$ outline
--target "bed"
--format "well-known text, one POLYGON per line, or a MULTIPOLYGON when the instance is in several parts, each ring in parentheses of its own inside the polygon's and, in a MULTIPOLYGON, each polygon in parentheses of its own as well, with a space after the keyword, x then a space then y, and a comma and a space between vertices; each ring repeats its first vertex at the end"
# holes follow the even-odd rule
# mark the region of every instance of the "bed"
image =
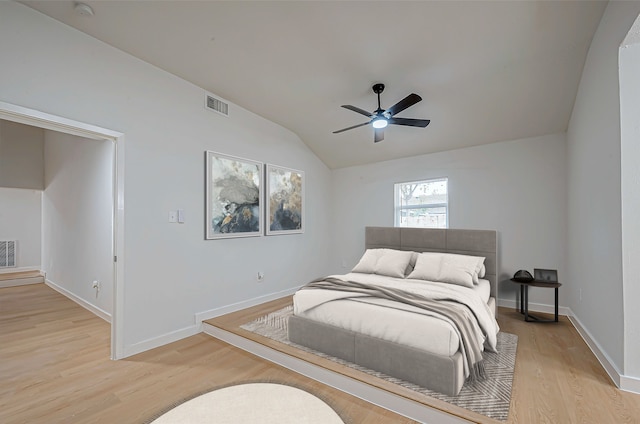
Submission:
POLYGON ((308 288, 299 290, 294 296, 294 313, 289 319, 288 328, 290 341, 447 395, 457 395, 467 379, 477 377, 469 356, 477 349, 471 349, 466 341, 470 336, 433 310, 452 303, 451 299, 469 304, 467 310, 475 309, 477 318, 466 332, 477 335, 482 349, 494 349, 498 328, 495 321, 497 289, 497 232, 490 230, 431 229, 383 227, 365 227, 365 254, 353 271, 347 274, 322 278, 308 288), (478 265, 472 285, 443 283, 427 281, 421 274, 424 270, 424 262, 442 253, 449 257, 471 258, 475 257, 484 258, 482 273, 478 265), (381 252, 399 258, 412 257, 407 269, 400 270, 401 264, 395 265, 393 272, 380 275, 367 270, 367 256, 381 252), (398 288, 400 293, 428 293, 441 301, 434 303, 427 299, 427 312, 422 304, 399 304, 394 297, 398 288), (371 288, 384 292, 382 299, 369 297, 371 288))

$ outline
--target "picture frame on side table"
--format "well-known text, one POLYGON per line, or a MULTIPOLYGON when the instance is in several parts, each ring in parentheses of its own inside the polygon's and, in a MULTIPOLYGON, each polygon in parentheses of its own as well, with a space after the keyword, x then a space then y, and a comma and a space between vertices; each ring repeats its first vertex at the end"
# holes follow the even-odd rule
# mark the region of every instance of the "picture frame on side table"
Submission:
POLYGON ((263 175, 263 163, 255 161, 210 151, 205 151, 206 163, 206 194, 205 198, 206 212, 206 239, 221 239, 239 237, 263 236, 263 203, 262 199, 263 175))
POLYGON ((534 269, 534 279, 536 282, 551 283, 558 283, 557 270, 545 269, 534 269))
POLYGON ((305 191, 304 172, 299 170, 268 164, 266 164, 266 235, 300 234, 304 233, 305 223, 304 209, 305 199, 305 191))

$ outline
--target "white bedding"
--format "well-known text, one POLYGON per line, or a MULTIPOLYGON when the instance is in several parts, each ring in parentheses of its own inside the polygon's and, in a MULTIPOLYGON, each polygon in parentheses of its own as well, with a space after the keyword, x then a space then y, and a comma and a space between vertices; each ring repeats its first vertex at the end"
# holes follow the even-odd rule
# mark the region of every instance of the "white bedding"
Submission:
MULTIPOLYGON (((353 298, 359 294, 338 292, 331 290, 312 289, 297 291, 293 298, 294 314, 303 317, 335 326, 430 352, 439 355, 450 356, 458 351, 460 342, 458 334, 449 322, 422 309, 384 299, 362 298, 353 298), (339 299, 347 296, 351 299, 339 299)), ((472 289, 456 285, 390 277, 372 274, 350 273, 345 275, 335 275, 330 277, 384 286, 391 286, 412 292, 419 293, 424 290, 434 290, 444 296, 462 296, 470 302, 482 322, 481 326, 487 334, 482 336, 489 348, 495 349, 496 337, 499 328, 492 311, 487 305, 490 294, 490 284, 486 279, 472 289)))
POLYGON ((476 285, 474 285, 473 290, 479 294, 481 298, 485 303, 489 302, 491 288, 491 284, 490 281, 483 279, 478 279, 479 283, 476 285))

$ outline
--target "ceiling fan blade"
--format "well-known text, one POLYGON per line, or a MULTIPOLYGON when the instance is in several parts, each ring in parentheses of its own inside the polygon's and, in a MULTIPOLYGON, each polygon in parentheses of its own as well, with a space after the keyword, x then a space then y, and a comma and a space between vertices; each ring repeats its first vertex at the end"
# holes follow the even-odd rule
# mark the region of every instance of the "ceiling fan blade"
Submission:
POLYGON ((430 120, 417 119, 405 118, 391 118, 388 120, 388 124, 401 125, 408 126, 421 127, 423 128, 429 125, 430 120))
POLYGON ((374 129, 374 143, 376 143, 384 140, 384 130, 382 129, 376 129, 378 128, 374 129))
POLYGON ((365 123, 360 124, 349 127, 339 130, 332 132, 335 134, 343 132, 349 130, 364 126, 369 124, 369 122, 365 122, 365 123))
POLYGON ((400 112, 421 101, 422 99, 418 94, 412 93, 397 103, 386 110, 385 112, 389 113, 391 117, 400 112))
POLYGON ((373 115, 369 112, 357 107, 350 105, 342 105, 341 107, 348 109, 363 115, 368 117, 372 117, 373 115))

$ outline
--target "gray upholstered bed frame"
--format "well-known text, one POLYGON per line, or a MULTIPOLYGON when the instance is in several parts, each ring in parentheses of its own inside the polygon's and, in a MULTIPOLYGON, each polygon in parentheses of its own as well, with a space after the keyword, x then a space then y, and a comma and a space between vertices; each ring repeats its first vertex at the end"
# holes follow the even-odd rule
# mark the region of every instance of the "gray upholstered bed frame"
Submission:
MULTIPOLYGON (((464 384, 463 359, 460 351, 449 357, 434 354, 307 319, 293 315, 289 320, 289 339, 293 342, 386 374, 449 395, 457 395, 464 384)), ((486 279, 491 282, 491 298, 497 298, 497 276, 499 270, 497 260, 497 231, 488 230, 433 229, 381 227, 365 227, 365 248, 388 248, 421 252, 426 251, 433 251, 464 254, 485 257, 486 279)))
POLYGON ((486 274, 484 278, 491 282, 491 297, 497 298, 498 287, 497 282, 498 269, 497 258, 497 232, 493 230, 438 229, 416 228, 374 227, 365 227, 365 249, 384 248, 422 252, 428 251, 453 253, 485 257, 486 274))

